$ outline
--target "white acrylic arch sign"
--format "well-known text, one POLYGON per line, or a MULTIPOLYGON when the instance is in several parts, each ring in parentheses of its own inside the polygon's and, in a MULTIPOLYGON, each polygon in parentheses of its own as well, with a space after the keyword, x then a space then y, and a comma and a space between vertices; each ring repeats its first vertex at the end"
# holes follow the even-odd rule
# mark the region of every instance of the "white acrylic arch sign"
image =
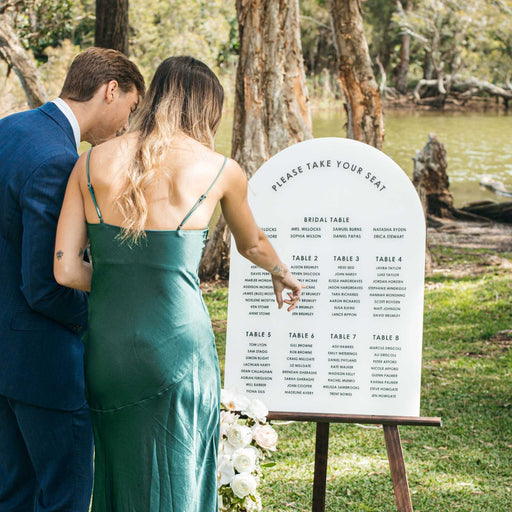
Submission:
POLYGON ((232 243, 229 292, 225 386, 263 400, 270 410, 308 413, 419 416, 420 395, 425 239, 425 221, 419 198, 406 174, 385 154, 366 144, 343 138, 321 138, 299 143, 275 155, 256 172, 249 183, 249 201, 257 222, 294 274, 306 285, 301 302, 293 313, 277 309, 269 274, 242 258, 232 243))

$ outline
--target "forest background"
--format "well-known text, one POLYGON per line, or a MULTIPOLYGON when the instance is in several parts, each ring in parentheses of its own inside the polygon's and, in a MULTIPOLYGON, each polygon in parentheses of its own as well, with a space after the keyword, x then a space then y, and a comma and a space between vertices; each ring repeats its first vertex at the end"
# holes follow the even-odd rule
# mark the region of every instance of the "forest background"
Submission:
MULTIPOLYGON (((512 2, 507 0, 367 0, 362 3, 365 31, 375 75, 383 98, 396 103, 413 103, 412 91, 416 92, 415 102, 446 107, 446 91, 456 90, 460 82, 466 84, 451 104, 462 105, 476 92, 489 92, 492 85, 507 93, 512 93, 512 2)), ((218 72, 225 87, 228 108, 233 104, 236 68, 239 51, 239 38, 235 3, 218 0, 140 0, 129 3, 129 28, 130 54, 149 80, 160 61, 170 55, 190 54, 202 59, 218 72)), ((32 51, 50 97, 57 95, 69 62, 78 50, 94 44, 95 0, 33 0, 0 2, 0 6, 14 3, 17 7, 15 29, 25 48, 32 51)), ((309 96, 313 106, 327 106, 330 100, 341 98, 328 0, 301 0, 299 4, 301 40, 309 96)), ((0 65, 0 89, 4 91, 0 103, 0 115, 19 110, 25 102, 22 89, 3 61, 0 65)))

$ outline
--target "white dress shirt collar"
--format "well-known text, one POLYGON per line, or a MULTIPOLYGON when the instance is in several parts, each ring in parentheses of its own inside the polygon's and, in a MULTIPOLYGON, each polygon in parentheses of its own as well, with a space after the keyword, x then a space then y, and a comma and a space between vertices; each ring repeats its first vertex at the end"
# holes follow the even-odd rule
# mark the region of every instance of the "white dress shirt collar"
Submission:
POLYGON ((81 136, 80 127, 76 118, 73 112, 69 106, 62 98, 59 97, 53 100, 53 102, 61 111, 66 117, 71 125, 77 149, 78 150, 80 144, 81 136))

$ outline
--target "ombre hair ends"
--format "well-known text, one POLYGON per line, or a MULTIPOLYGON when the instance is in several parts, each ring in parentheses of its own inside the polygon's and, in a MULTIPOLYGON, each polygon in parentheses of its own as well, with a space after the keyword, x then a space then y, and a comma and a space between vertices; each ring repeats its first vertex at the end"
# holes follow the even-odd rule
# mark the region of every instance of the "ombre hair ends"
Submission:
POLYGON ((162 62, 156 71, 144 100, 135 114, 130 131, 139 131, 139 136, 134 158, 128 168, 127 179, 117 199, 118 206, 124 218, 124 228, 121 239, 136 242, 144 235, 144 228, 148 213, 148 207, 144 192, 157 173, 175 134, 180 131, 211 149, 214 147, 214 137, 221 120, 224 92, 219 80, 207 65, 192 57, 187 56, 169 57, 162 62))

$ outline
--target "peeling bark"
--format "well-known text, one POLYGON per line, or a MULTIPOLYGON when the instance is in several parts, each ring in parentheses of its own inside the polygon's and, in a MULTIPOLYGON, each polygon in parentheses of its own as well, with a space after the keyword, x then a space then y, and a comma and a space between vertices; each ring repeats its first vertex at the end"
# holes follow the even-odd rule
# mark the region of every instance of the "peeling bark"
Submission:
POLYGON ((240 44, 240 56, 237 71, 237 78, 234 119, 232 156, 245 170, 249 177, 269 158, 286 147, 312 137, 308 94, 306 90, 300 36, 298 0, 237 0, 236 4, 239 24, 240 44))
POLYGON ((340 83, 347 99, 347 113, 348 117, 347 136, 371 145, 379 149, 383 148, 384 126, 380 95, 371 65, 367 42, 365 37, 361 5, 361 0, 330 0, 330 14, 338 63, 340 83))
MULTIPOLYGON (((240 53, 237 71, 232 149, 232 157, 242 166, 249 178, 269 158, 288 146, 312 137, 308 95, 305 80, 300 34, 298 0, 236 0, 240 40, 240 53)), ((206 248, 200 268, 200 278, 207 279, 226 278, 228 273, 230 235, 222 216, 206 248)))
POLYGON ((23 46, 15 32, 12 25, 12 18, 8 12, 2 12, 0 15, 0 58, 6 62, 10 69, 13 69, 20 81, 26 96, 28 104, 30 108, 36 108, 48 101, 47 93, 41 79, 35 63, 23 46))

